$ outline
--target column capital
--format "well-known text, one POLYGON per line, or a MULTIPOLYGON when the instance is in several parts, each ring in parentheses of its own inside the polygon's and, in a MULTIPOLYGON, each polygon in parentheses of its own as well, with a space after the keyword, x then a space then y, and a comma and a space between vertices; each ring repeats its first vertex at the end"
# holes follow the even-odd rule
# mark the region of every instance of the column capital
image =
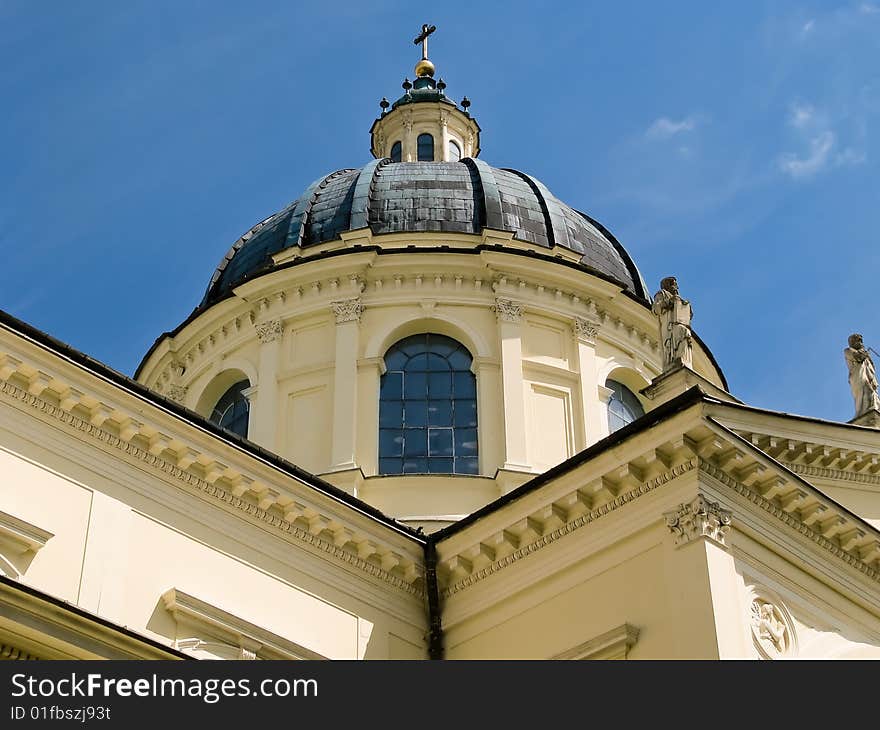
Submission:
POLYGON ((702 537, 706 537, 721 545, 726 547, 725 539, 730 527, 732 513, 728 510, 721 507, 719 503, 710 501, 703 494, 699 494, 691 502, 680 504, 678 508, 670 512, 664 513, 667 526, 674 536, 676 546, 682 546, 702 537))
POLYGON ((359 322, 365 308, 360 298, 358 297, 331 302, 331 307, 334 314, 336 323, 340 324, 353 321, 359 322))
POLYGON ((498 321, 517 323, 522 322, 523 312, 523 307, 521 303, 507 298, 497 297, 495 300, 494 310, 498 321))
POLYGON ((575 317, 574 322, 574 332, 576 340, 594 345, 599 331, 599 325, 583 317, 575 317))
POLYGON ((281 320, 275 319, 261 322, 254 324, 257 336, 262 343, 270 343, 282 338, 283 332, 283 326, 281 320))

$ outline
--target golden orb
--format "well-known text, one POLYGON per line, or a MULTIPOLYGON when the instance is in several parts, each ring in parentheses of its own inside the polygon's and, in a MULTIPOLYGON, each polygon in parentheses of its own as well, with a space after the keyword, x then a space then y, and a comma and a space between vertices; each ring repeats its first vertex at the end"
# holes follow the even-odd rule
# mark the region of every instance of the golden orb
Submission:
POLYGON ((434 64, 429 59, 422 59, 415 65, 415 73, 417 77, 432 77, 435 70, 434 64))

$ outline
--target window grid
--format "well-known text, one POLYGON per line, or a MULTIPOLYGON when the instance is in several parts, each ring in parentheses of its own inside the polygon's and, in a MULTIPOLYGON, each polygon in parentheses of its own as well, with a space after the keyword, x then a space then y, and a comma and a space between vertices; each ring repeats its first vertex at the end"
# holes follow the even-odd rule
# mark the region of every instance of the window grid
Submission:
POLYGON ((450 338, 434 334, 422 334, 406 338, 391 348, 385 356, 386 371, 381 380, 380 407, 379 472, 383 474, 426 473, 477 474, 479 470, 475 376, 470 370, 472 358, 464 347, 450 338))
POLYGON ((417 157, 418 161, 434 161, 434 137, 430 134, 424 133, 417 136, 417 157))
POLYGON ((226 429, 243 437, 248 437, 249 403, 244 391, 250 386, 249 380, 243 380, 231 386, 218 401, 209 419, 221 427, 226 429))
POLYGON ((644 414, 644 409, 636 396, 624 385, 614 380, 606 380, 606 387, 612 389, 612 394, 607 405, 609 433, 612 433, 629 424, 644 414))

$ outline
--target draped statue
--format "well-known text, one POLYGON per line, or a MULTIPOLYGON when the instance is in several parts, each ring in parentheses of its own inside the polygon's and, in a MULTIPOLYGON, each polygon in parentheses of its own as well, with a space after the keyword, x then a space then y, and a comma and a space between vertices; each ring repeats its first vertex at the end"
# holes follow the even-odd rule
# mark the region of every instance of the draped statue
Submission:
POLYGON ((870 411, 880 411, 880 399, 877 392, 878 384, 874 364, 868 351, 864 345, 862 335, 855 333, 848 338, 848 346, 844 351, 845 358, 849 372, 849 382, 855 404, 856 418, 870 411))
POLYGON ((692 367, 692 333, 690 327, 692 316, 692 310, 688 301, 681 298, 676 277, 666 277, 661 282, 661 288, 654 296, 652 310, 659 318, 660 326, 660 340, 663 352, 663 371, 668 370, 678 365, 692 367))

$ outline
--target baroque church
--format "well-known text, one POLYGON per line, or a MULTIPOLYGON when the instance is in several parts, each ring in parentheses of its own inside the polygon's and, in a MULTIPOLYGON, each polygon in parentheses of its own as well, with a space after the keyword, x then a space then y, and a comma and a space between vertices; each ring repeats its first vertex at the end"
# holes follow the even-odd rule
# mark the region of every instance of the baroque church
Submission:
POLYGON ((841 423, 754 408, 730 393, 720 365, 690 324, 690 304, 672 276, 650 288, 628 250, 597 219, 564 203, 528 172, 494 167, 480 157, 481 129, 465 100, 453 102, 427 54, 431 26, 423 26, 414 78, 371 125, 370 163, 320 176, 287 207, 253 226, 222 256, 195 311, 155 341, 131 379, 8 314, 0 314, 0 649, 3 658, 394 659, 880 658, 880 417, 873 363, 859 338, 847 350, 856 409, 854 421, 841 423))

